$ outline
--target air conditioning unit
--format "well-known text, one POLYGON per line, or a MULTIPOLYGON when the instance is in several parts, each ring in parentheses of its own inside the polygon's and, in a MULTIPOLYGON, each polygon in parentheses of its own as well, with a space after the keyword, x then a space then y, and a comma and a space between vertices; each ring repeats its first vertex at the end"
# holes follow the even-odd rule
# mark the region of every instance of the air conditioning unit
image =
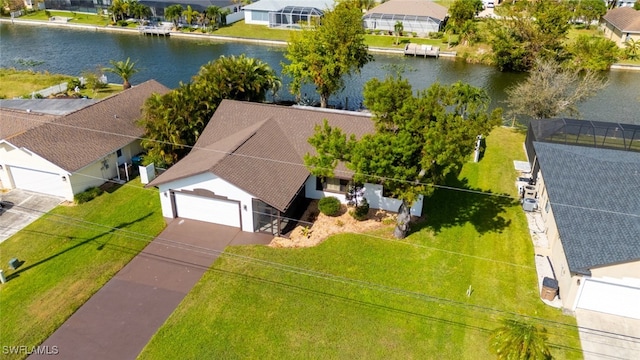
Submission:
POLYGON ((536 210, 537 206, 537 200, 535 199, 529 198, 525 198, 523 202, 523 209, 526 211, 531 212, 536 210))
POLYGON ((535 186, 531 185, 526 185, 524 188, 524 198, 527 199, 535 199, 537 195, 537 191, 535 186))

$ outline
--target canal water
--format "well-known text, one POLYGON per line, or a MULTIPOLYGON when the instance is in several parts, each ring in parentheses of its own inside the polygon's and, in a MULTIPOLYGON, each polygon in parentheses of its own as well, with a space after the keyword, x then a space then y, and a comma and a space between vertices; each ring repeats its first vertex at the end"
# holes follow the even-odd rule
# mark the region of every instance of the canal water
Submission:
MULTIPOLYGON (((223 55, 245 55, 266 61, 282 76, 284 85, 277 96, 284 101, 293 99, 286 86, 290 80, 281 73, 285 47, 214 41, 207 39, 191 39, 164 37, 155 37, 132 34, 33 26, 2 23, 0 27, 0 67, 31 68, 36 71, 46 71, 79 76, 84 71, 109 66, 109 60, 125 60, 128 56, 142 70, 131 79, 134 84, 150 79, 155 79, 171 88, 177 87, 180 82, 188 82, 202 65, 223 55)), ((361 106, 363 84, 372 77, 382 78, 389 72, 392 65, 403 65, 407 70, 405 75, 416 90, 424 89, 436 82, 448 84, 458 81, 463 81, 485 89, 492 99, 492 107, 505 106, 505 89, 523 80, 526 75, 500 72, 492 67, 466 63, 445 58, 418 58, 376 54, 375 61, 366 65, 359 74, 347 78, 345 88, 342 92, 331 97, 329 104, 340 107, 347 106, 352 109, 361 106)), ((606 74, 610 84, 596 96, 579 106, 583 119, 640 124, 640 72, 626 71, 611 71, 606 74)), ((318 99, 312 86, 302 90, 310 98, 318 99)), ((121 82, 114 74, 107 74, 109 82, 121 82)))

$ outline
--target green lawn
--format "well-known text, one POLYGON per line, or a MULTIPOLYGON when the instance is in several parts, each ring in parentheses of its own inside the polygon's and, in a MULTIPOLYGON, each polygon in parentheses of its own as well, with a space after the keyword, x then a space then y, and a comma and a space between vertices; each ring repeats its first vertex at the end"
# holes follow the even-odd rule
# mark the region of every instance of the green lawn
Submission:
MULTIPOLYGON (((548 328, 554 356, 561 359, 581 358, 574 318, 562 315, 561 311, 544 305, 538 296, 532 244, 528 235, 525 217, 518 203, 510 197, 490 196, 438 189, 426 203, 427 221, 415 226, 414 233, 402 242, 388 238, 391 229, 372 235, 343 234, 333 237, 314 248, 298 249, 280 249, 258 246, 227 247, 226 255, 219 258, 158 332, 140 355, 141 359, 194 358, 267 358, 290 359, 312 358, 459 359, 493 359, 487 348, 489 332, 499 326, 500 319, 513 313, 531 317, 548 328), (469 298, 465 293, 470 284, 474 290, 469 298)), ((522 134, 500 127, 487 139, 488 149, 480 164, 466 164, 459 179, 453 181, 451 185, 501 194, 515 195, 513 159, 524 160, 522 134)))
MULTIPOLYGON (((48 10, 51 17, 55 16, 71 18, 69 23, 74 24, 80 24, 100 26, 105 26, 110 23, 110 19, 107 17, 94 14, 80 13, 73 12, 69 11, 62 11, 48 10)), ((31 20, 48 21, 49 17, 46 12, 41 10, 25 14, 19 18, 25 20, 31 20)), ((138 25, 129 25, 134 27, 138 25)))
POLYGON ((67 75, 53 74, 46 72, 37 72, 25 70, 20 70, 0 68, 0 98, 11 98, 28 95, 35 91, 41 90, 70 80, 73 78, 67 75))
POLYGON ((25 262, 16 270, 4 270, 9 281, 0 288, 2 346, 36 346, 42 342, 163 229, 164 223, 161 213, 157 191, 144 190, 137 179, 111 193, 106 192, 90 202, 76 206, 59 206, 4 242, 0 244, 0 263, 6 265, 11 258, 15 257, 25 262))

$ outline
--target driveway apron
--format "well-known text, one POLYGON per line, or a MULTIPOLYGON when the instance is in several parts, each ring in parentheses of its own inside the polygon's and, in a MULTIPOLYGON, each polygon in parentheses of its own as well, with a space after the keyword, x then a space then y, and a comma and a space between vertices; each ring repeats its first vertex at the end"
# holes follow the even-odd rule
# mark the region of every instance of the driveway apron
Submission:
MULTIPOLYGON (((83 305, 57 330, 41 346, 51 349, 56 346, 61 359, 135 359, 150 339, 201 277, 228 244, 268 244, 273 237, 262 234, 243 233, 236 228, 185 219, 174 219, 167 228, 83 305)), ((47 358, 47 355, 34 355, 28 359, 47 358)))

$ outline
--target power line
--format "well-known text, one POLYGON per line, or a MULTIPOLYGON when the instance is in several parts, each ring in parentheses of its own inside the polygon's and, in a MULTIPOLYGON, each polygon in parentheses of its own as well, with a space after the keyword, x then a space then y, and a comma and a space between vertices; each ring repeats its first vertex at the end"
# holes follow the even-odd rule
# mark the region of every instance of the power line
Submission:
MULTIPOLYGON (((159 245, 164 245, 209 255, 214 254, 257 265, 305 276, 328 280, 336 282, 389 293, 399 295, 408 296, 427 301, 436 302, 483 312, 520 317, 545 323, 558 327, 578 328, 592 331, 599 336, 614 335, 627 338, 634 342, 640 342, 640 338, 627 335, 571 325, 555 321, 479 305, 469 304, 462 302, 421 293, 387 286, 362 280, 353 279, 308 269, 227 252, 184 243, 160 237, 155 237, 159 245)), ((111 232, 123 232, 129 238, 147 243, 154 237, 149 235, 75 218, 57 214, 47 214, 47 221, 52 217, 73 220, 64 224, 92 229, 77 223, 84 223, 102 228, 111 232)))

